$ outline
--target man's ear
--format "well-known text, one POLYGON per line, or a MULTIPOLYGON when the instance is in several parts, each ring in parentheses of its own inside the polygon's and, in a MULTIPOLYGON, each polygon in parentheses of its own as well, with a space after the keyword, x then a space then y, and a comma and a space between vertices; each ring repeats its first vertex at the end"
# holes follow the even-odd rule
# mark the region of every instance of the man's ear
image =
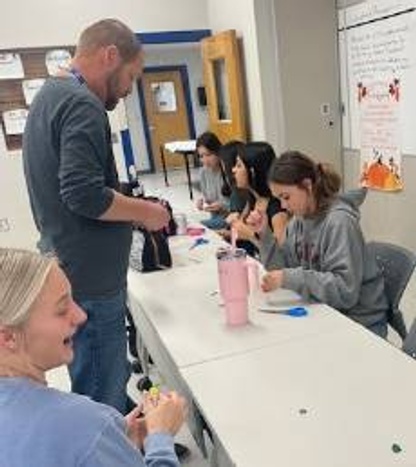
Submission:
POLYGON ((11 350, 11 351, 17 348, 17 331, 9 327, 3 326, 0 325, 0 348, 11 350))
POLYGON ((114 69, 118 67, 120 63, 120 55, 118 49, 115 45, 110 45, 105 48, 104 52, 104 56, 106 64, 110 67, 114 69))

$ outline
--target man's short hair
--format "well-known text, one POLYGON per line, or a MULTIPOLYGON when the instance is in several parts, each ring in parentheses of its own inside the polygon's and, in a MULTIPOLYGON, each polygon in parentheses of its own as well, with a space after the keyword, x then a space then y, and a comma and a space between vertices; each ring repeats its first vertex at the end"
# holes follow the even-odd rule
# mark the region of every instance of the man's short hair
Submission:
POLYGON ((80 36, 77 47, 77 53, 82 54, 88 54, 94 52, 100 48, 112 45, 116 46, 123 61, 127 63, 136 58, 141 49, 141 43, 131 29, 119 20, 113 19, 104 19, 92 24, 83 31, 80 36))

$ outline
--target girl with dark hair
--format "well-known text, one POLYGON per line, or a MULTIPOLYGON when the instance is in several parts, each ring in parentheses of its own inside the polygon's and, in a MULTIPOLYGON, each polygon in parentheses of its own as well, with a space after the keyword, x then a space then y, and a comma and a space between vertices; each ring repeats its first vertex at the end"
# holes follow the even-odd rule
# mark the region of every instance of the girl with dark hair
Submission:
POLYGON ((221 143, 215 134, 210 132, 206 132, 198 137, 196 144, 197 151, 202 163, 202 168, 200 174, 200 181, 202 196, 196 203, 197 208, 210 214, 210 218, 201 220, 202 224, 211 229, 216 230, 221 229, 226 227, 225 217, 228 213, 229 203, 228 197, 223 195, 223 188, 225 177, 218 153, 221 147, 221 143))
POLYGON ((387 335, 387 313, 388 305, 384 290, 384 282, 375 258, 367 247, 360 227, 358 206, 363 200, 363 194, 357 190, 343 196, 339 195, 341 180, 339 175, 328 165, 317 163, 307 156, 297 151, 284 152, 273 164, 270 173, 270 187, 274 195, 280 199, 283 208, 293 216, 288 224, 284 244, 277 246, 279 254, 279 264, 276 269, 266 274, 263 280, 263 290, 268 291, 281 287, 296 291, 306 299, 328 304, 383 337, 387 335))
MULTIPOLYGON (((237 232, 239 239, 249 241, 257 247, 260 247, 266 232, 270 233, 278 242, 282 242, 287 221, 287 215, 282 209, 279 200, 273 197, 268 186, 268 173, 272 164, 276 157, 273 149, 267 142, 252 142, 245 145, 236 158, 232 173, 238 197, 244 206, 239 215, 229 216, 228 220, 237 232)), ((267 259, 263 265, 268 268, 267 259)))

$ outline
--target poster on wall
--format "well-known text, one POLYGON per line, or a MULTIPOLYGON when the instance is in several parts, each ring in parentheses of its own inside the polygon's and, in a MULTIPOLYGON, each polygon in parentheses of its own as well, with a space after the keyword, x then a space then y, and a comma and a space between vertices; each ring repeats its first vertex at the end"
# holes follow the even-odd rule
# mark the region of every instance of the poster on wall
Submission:
POLYGON ((363 107, 357 98, 360 86, 370 92, 375 85, 378 93, 380 88, 389 89, 390 83, 398 82, 399 90, 399 134, 401 152, 407 155, 416 154, 416 133, 414 129, 416 102, 416 54, 414 53, 416 45, 416 0, 370 0, 345 9, 343 19, 340 23, 342 30, 342 52, 345 64, 341 67, 344 105, 347 114, 343 124, 348 128, 347 141, 348 147, 359 149, 361 145, 361 118, 363 107))
POLYGON ((24 71, 21 59, 19 54, 15 53, 0 53, 0 80, 15 79, 20 79, 24 77, 24 71))
POLYGON ((35 96, 39 90, 43 85, 45 81, 44 79, 33 79, 29 80, 24 80, 22 83, 22 88, 26 104, 26 105, 30 106, 35 96))
POLYGON ((69 68, 72 58, 70 53, 68 50, 60 49, 52 50, 47 53, 45 59, 45 64, 49 75, 52 76, 56 75, 60 70, 64 70, 69 68))
POLYGON ((360 111, 360 144, 361 162, 360 185, 373 189, 384 191, 398 191, 403 189, 402 174, 401 140, 400 131, 401 115, 400 108, 401 96, 400 81, 397 77, 391 80, 378 80, 366 82, 358 82, 356 90, 356 95, 360 111))
POLYGON ((2 114, 5 130, 6 135, 19 135, 23 134, 28 114, 28 109, 13 109, 15 110, 6 111, 2 114))

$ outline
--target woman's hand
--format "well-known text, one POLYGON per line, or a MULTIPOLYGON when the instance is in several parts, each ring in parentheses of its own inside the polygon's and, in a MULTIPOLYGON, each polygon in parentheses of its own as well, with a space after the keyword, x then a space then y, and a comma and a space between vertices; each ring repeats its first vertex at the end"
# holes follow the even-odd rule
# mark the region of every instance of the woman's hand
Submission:
POLYGON ((223 239, 227 241, 229 241, 231 238, 231 231, 226 229, 220 229, 215 231, 216 235, 217 234, 223 239))
POLYGON ((225 220, 228 225, 232 225, 234 222, 239 220, 240 216, 241 215, 237 212, 231 212, 226 218, 225 220))
POLYGON ((148 434, 157 433, 168 433, 174 436, 180 429, 184 421, 186 414, 186 403, 184 398, 180 396, 175 392, 170 392, 166 394, 160 393, 156 405, 152 398, 148 396, 145 397, 144 406, 145 419, 148 434))
POLYGON ((127 429, 127 435, 134 444, 136 446, 141 449, 143 446, 144 440, 147 435, 147 429, 145 420, 142 415, 143 406, 138 406, 130 412, 125 418, 126 425, 127 429))
POLYGON ((196 205, 197 209, 202 211, 203 210, 204 200, 203 198, 199 198, 196 203, 196 205))
POLYGON ((231 227, 236 230, 238 239, 253 241, 255 241, 255 230, 244 222, 240 220, 237 220, 232 223, 231 227))
POLYGON ((214 202, 210 203, 206 203, 204 209, 207 213, 208 212, 212 213, 219 212, 223 209, 222 205, 218 202, 214 202))
POLYGON ((255 209, 250 212, 250 213, 246 219, 246 223, 257 233, 262 233, 265 229, 267 225, 267 217, 266 213, 256 209, 255 209))
POLYGON ((261 287, 264 292, 269 292, 278 288, 282 288, 283 278, 283 270, 274 270, 269 272, 263 276, 261 287))

